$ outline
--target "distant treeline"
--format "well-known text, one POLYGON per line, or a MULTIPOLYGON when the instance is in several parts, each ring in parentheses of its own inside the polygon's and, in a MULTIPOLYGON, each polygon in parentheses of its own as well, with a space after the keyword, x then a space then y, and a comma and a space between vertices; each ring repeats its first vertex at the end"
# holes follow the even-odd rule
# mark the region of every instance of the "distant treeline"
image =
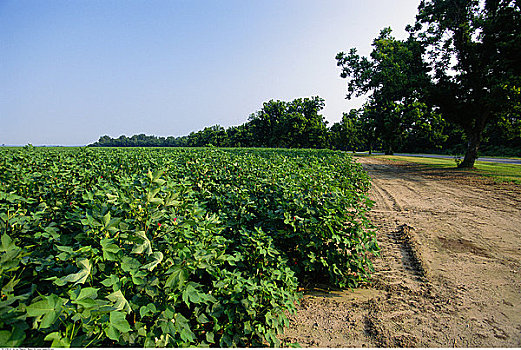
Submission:
POLYGON ((100 140, 89 146, 114 147, 199 147, 211 145, 219 147, 269 147, 292 148, 330 148, 329 132, 325 118, 318 113, 324 108, 324 100, 318 96, 310 98, 299 98, 289 102, 272 100, 263 104, 263 108, 259 111, 250 115, 247 122, 241 125, 225 128, 219 125, 210 126, 186 136, 176 137, 171 136, 165 137, 148 136, 143 134, 127 137, 123 135, 115 139, 108 136, 101 136, 100 140))
MULTIPOLYGON (((219 125, 211 126, 185 136, 175 137, 171 136, 163 137, 141 134, 129 137, 122 135, 117 138, 103 136, 96 142, 88 146, 97 147, 203 147, 207 146, 226 147, 266 147, 289 148, 326 148, 349 151, 366 151, 383 150, 382 137, 376 132, 372 122, 371 110, 367 107, 352 110, 348 113, 344 113, 342 120, 328 127, 328 123, 320 113, 324 106, 324 100, 318 97, 296 99, 290 102, 270 100, 264 103, 262 109, 250 115, 247 122, 241 125, 225 128, 219 125)), ((464 154, 467 142, 463 130, 455 125, 440 118, 433 118, 427 126, 411 128, 398 137, 395 152, 416 152, 464 154)), ((487 155, 521 156, 521 121, 514 119, 502 119, 497 122, 487 125, 480 152, 487 155)))

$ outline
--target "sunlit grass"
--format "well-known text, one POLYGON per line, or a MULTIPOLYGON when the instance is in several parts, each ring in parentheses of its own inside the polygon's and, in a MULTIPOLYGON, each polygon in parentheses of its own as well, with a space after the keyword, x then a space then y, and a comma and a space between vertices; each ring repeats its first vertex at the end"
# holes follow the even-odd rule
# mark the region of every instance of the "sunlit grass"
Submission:
MULTIPOLYGON (((480 175, 490 177, 499 182, 513 182, 521 184, 521 165, 497 163, 477 161, 475 164, 475 169, 461 170, 479 174, 480 175)), ((393 156, 379 155, 373 157, 392 160, 409 162, 439 168, 456 168, 456 163, 454 159, 440 158, 415 157, 401 156, 393 156)))

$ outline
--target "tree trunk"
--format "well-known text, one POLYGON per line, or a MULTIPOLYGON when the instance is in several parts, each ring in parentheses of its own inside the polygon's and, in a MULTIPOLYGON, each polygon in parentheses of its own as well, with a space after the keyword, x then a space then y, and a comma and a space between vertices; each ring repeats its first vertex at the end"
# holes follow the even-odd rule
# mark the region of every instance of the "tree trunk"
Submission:
POLYGON ((484 117, 480 120, 476 121, 476 125, 472 128, 465 130, 468 139, 468 143, 466 153, 463 161, 457 166, 460 168, 473 168, 476 160, 478 156, 479 147, 481 142, 483 132, 486 122, 486 117, 484 117))
POLYGON ((471 137, 469 134, 469 141, 467 147, 466 153, 464 159, 458 166, 460 168, 473 168, 476 160, 478 156, 479 145, 480 143, 476 135, 472 135, 471 137))

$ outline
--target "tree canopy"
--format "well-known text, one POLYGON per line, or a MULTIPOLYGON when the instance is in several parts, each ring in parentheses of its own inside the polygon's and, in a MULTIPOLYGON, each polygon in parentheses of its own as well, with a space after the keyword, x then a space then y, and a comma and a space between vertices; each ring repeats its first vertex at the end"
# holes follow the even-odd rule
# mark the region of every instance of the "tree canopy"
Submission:
POLYGON ((393 38, 391 28, 384 28, 373 42, 373 49, 369 57, 358 56, 356 48, 352 48, 348 54, 341 52, 336 55, 337 65, 341 67, 341 77, 348 79, 348 89, 347 97, 368 95, 368 107, 371 111, 370 115, 374 120, 375 133, 382 141, 386 154, 392 154, 397 147, 402 143, 404 135, 419 126, 429 122, 431 115, 427 107, 421 100, 422 87, 426 85, 428 81, 427 69, 422 60, 423 47, 411 37, 406 41, 393 38))
POLYGON ((316 96, 309 98, 298 98, 292 101, 271 100, 264 103, 262 109, 250 115, 247 122, 238 126, 232 126, 226 129, 218 124, 182 137, 166 137, 147 136, 143 134, 133 136, 129 138, 123 135, 116 139, 112 139, 108 136, 103 136, 91 146, 148 147, 166 146, 171 147, 202 147, 211 145, 218 147, 272 147, 295 148, 329 148, 329 137, 326 120, 319 112, 324 108, 325 100, 316 96))
POLYGON ((408 28, 412 36, 418 40, 426 50, 424 58, 431 71, 431 79, 427 89, 427 101, 438 108, 444 118, 453 122, 463 129, 468 141, 468 146, 462 167, 472 167, 477 157, 484 130, 487 124, 506 115, 516 118, 515 110, 519 108, 521 88, 521 66, 518 61, 521 56, 521 4, 514 0, 422 0, 414 27, 408 28))
POLYGON ((369 96, 360 118, 373 127, 374 136, 382 141, 385 152, 391 155, 394 150, 411 146, 406 144, 412 140, 439 147, 458 138, 467 142, 465 157, 460 167, 473 167, 481 143, 490 141, 485 136, 493 131, 495 142, 512 137, 496 128, 501 124, 518 131, 521 101, 521 66, 518 61, 521 56, 521 3, 516 0, 422 0, 419 6, 416 23, 406 28, 410 34, 408 40, 397 40, 391 36, 391 28, 384 28, 373 42, 373 49, 369 57, 359 56, 355 47, 347 53, 341 52, 336 56, 337 64, 342 68, 340 76, 347 79, 347 99, 357 96, 369 96))

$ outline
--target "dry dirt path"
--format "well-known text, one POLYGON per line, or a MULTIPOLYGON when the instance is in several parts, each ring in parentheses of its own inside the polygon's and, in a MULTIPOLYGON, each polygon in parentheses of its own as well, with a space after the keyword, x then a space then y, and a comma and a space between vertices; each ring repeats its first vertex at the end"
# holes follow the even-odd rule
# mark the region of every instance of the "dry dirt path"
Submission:
POLYGON ((377 228, 381 254, 374 262, 376 271, 371 287, 348 291, 323 292, 316 290, 307 292, 296 315, 290 316, 291 324, 282 339, 310 347, 521 347, 521 186, 507 184, 499 185, 485 179, 467 175, 456 170, 441 170, 371 158, 358 158, 373 180, 370 196, 376 203, 370 215, 377 228))

